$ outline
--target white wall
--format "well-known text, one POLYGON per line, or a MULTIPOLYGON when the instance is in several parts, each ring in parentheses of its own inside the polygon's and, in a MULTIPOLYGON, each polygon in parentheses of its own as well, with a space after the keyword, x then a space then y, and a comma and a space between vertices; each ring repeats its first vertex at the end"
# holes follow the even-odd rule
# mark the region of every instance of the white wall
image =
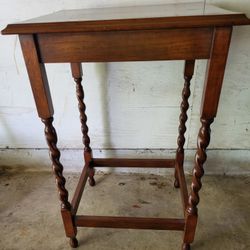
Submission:
MULTIPOLYGON (((84 64, 84 78, 83 83, 85 88, 88 120, 92 147, 98 149, 108 148, 129 149, 140 149, 144 148, 155 149, 163 148, 170 149, 176 148, 176 143, 180 97, 183 84, 183 62, 179 61, 172 62, 145 62, 84 64)), ((33 99, 18 39, 14 36, 0 36, 0 81, 1 85, 0 100, 0 148, 24 148, 28 149, 41 148, 47 148, 43 135, 43 126, 37 116, 33 99)), ((250 27, 235 27, 233 34, 232 41, 217 119, 212 127, 212 137, 210 149, 237 149, 249 156, 250 148, 250 27)), ((49 64, 47 68, 55 111, 55 123, 59 137, 59 146, 63 148, 76 149, 82 147, 80 130, 74 84, 71 76, 69 64, 49 64)), ((63 9, 152 4, 161 4, 171 2, 191 2, 193 1, 145 0, 107 0, 75 1, 53 0, 34 1, 0 0, 0 29, 4 28, 6 24, 39 16, 63 9)), ((199 128, 199 108, 203 84, 206 61, 197 61, 195 74, 191 88, 190 106, 187 136, 187 149, 194 149, 196 145, 197 132, 199 128)), ((212 2, 224 7, 243 11, 250 14, 250 4, 248 0, 243 1, 217 0, 212 2)))

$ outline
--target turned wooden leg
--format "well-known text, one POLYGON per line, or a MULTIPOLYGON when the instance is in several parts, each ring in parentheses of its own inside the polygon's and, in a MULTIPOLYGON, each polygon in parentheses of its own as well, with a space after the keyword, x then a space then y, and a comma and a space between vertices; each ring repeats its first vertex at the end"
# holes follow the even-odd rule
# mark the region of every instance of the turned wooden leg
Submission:
POLYGON ((214 119, 201 119, 202 126, 199 131, 197 143, 197 151, 195 157, 195 165, 193 171, 193 175, 191 187, 191 191, 189 197, 188 206, 186 210, 186 223, 184 235, 184 240, 183 249, 191 249, 189 248, 184 248, 185 245, 188 245, 193 242, 198 216, 198 211, 197 206, 200 200, 199 196, 199 192, 202 186, 201 179, 204 174, 204 170, 203 166, 207 158, 206 150, 209 144, 210 140, 210 126, 214 119))
POLYGON ((90 139, 88 135, 88 131, 86 110, 86 106, 84 102, 84 93, 82 85, 82 70, 81 63, 71 63, 71 67, 72 75, 76 84, 76 93, 78 101, 78 107, 80 115, 81 129, 83 137, 82 140, 83 140, 84 148, 84 156, 85 162, 89 167, 89 182, 90 186, 94 186, 95 184, 94 176, 95 172, 94 168, 90 165, 92 158, 92 150, 90 146, 90 139))
POLYGON ((66 181, 63 175, 63 167, 61 163, 60 162, 60 152, 57 147, 57 135, 55 130, 52 124, 53 120, 53 117, 51 117, 46 119, 42 119, 42 121, 45 125, 45 135, 49 149, 51 162, 52 162, 52 166, 55 177, 59 195, 59 198, 61 202, 61 212, 64 225, 67 238, 68 237, 70 237, 70 245, 76 247, 77 245, 77 241, 75 237, 77 233, 77 229, 74 225, 73 218, 71 211, 71 205, 68 200, 68 192, 66 188, 65 187, 66 181))
POLYGON ((52 164, 53 171, 56 179, 57 188, 58 188, 59 196, 61 203, 61 208, 66 209, 70 210, 71 205, 68 201, 68 192, 65 186, 66 181, 63 175, 63 167, 61 163, 60 162, 60 152, 57 147, 57 135, 55 130, 52 124, 53 120, 53 117, 51 117, 46 119, 42 119, 42 121, 45 125, 45 135, 48 146, 49 147, 50 157, 52 164))
POLYGON ((44 64, 40 62, 37 50, 35 39, 34 35, 20 35, 19 37, 26 65, 27 71, 29 76, 30 82, 38 113, 38 114, 45 126, 45 134, 47 142, 49 149, 52 166, 55 177, 59 195, 59 198, 61 202, 61 213, 63 221, 66 234, 67 237, 74 238, 76 237, 77 230, 74 225, 71 210, 71 205, 68 200, 68 192, 65 186, 65 179, 63 175, 63 167, 60 161, 60 153, 57 147, 57 137, 56 132, 52 124, 53 120, 53 114, 54 112, 49 87, 48 81, 44 64))
POLYGON ((200 200, 199 196, 199 192, 202 186, 201 179, 204 174, 204 170, 203 166, 207 158, 206 151, 210 141, 210 126, 216 116, 223 80, 225 68, 231 37, 232 27, 220 27, 214 29, 214 35, 211 50, 210 58, 208 61, 205 85, 203 89, 203 93, 201 109, 201 127, 199 131, 197 143, 197 149, 195 157, 195 163, 193 171, 193 175, 190 194, 189 195, 188 204, 186 209, 184 234, 183 243, 183 247, 185 247, 193 242, 198 218, 198 210, 197 206, 200 200))
POLYGON ((183 168, 184 154, 185 135, 186 129, 186 122, 188 118, 187 113, 189 106, 188 98, 190 97, 190 82, 192 78, 194 72, 195 60, 185 61, 184 73, 184 77, 185 81, 184 86, 182 92, 182 100, 180 108, 181 109, 181 113, 179 117, 179 133, 178 137, 177 142, 178 147, 176 153, 176 158, 175 175, 175 179, 174 186, 177 188, 181 187, 180 186, 178 174, 179 169, 183 168))
POLYGON ((212 125, 213 119, 201 119, 201 123, 202 125, 199 131, 197 143, 197 151, 195 157, 195 165, 193 171, 193 176, 192 180, 191 191, 189 197, 189 204, 187 209, 187 213, 191 215, 197 215, 198 209, 197 211, 197 206, 199 202, 199 192, 202 186, 201 179, 204 174, 204 170, 203 166, 207 158, 206 150, 209 144, 210 140, 210 135, 211 131, 210 127, 211 123, 212 125))

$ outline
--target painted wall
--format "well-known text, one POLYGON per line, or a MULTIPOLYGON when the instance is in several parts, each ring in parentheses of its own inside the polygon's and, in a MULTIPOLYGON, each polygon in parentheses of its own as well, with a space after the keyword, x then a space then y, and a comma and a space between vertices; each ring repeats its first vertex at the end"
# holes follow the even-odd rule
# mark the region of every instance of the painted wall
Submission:
MULTIPOLYGON (((134 149, 172 149, 176 148, 176 142, 180 99, 183 83, 183 61, 173 61, 171 62, 144 62, 83 64, 84 76, 83 81, 86 97, 88 121, 92 143, 92 147, 98 149, 117 148, 121 150, 134 149)), ((0 148, 23 148, 27 149, 46 148, 46 144, 43 136, 43 126, 37 116, 33 99, 18 39, 14 36, 0 36, 0 81, 1 85, 0 98, 0 148)), ((211 149, 240 149, 249 154, 250 146, 250 27, 236 27, 233 32, 232 43, 229 56, 218 114, 212 129, 211 149)), ((64 64, 46 65, 55 109, 55 124, 59 137, 59 144, 60 148, 76 149, 82 147, 80 129, 74 83, 72 79, 69 65, 64 64)), ((4 28, 6 24, 23 20, 50 13, 63 9, 158 4, 173 2, 191 2, 193 1, 143 0, 109 0, 73 1, 55 0, 51 1, 9 0, 1 0, 0 17, 0 29, 4 28)), ((195 149, 197 134, 199 127, 199 108, 203 84, 206 61, 199 60, 196 65, 196 72, 192 81, 187 136, 187 149, 195 149)), ((209 1, 227 8, 242 11, 250 15, 250 2, 246 0, 237 1, 223 0, 209 1)))

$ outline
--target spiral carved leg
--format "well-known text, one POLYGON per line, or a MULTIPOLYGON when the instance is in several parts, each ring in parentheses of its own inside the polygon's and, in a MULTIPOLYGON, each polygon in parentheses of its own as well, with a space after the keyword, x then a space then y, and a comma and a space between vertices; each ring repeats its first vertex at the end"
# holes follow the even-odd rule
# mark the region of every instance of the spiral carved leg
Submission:
POLYGON ((78 246, 78 240, 74 237, 72 238, 70 238, 70 246, 73 248, 77 248, 78 246))
POLYGON ((58 190, 59 196, 61 203, 61 208, 70 211, 71 207, 70 203, 68 201, 68 192, 65 186, 66 181, 63 175, 63 167, 61 163, 60 162, 60 152, 57 147, 57 135, 52 123, 53 123, 53 117, 51 117, 46 119, 42 119, 42 121, 45 125, 45 135, 49 149, 50 153, 50 158, 52 162, 52 166, 55 177, 58 190))
POLYGON ((90 167, 89 172, 89 181, 88 179, 89 183, 90 186, 95 186, 95 178, 94 180, 95 169, 92 167, 90 167))
POLYGON ((210 126, 213 121, 213 119, 202 119, 201 117, 201 121, 202 125, 199 131, 198 138, 197 147, 197 151, 195 157, 195 165, 193 171, 193 175, 191 187, 191 192, 189 196, 189 204, 187 210, 188 214, 193 215, 197 215, 198 209, 197 211, 197 206, 199 202, 199 192, 202 186, 201 179, 204 174, 204 170, 203 165, 205 162, 207 157, 206 150, 209 144, 210 140, 210 126))
POLYGON ((183 250, 191 250, 190 244, 184 243, 183 242, 182 249, 183 250))
POLYGON ((81 83, 82 81, 82 77, 77 77, 79 78, 74 78, 74 80, 76 84, 76 93, 78 101, 78 107, 80 115, 81 127, 83 138, 82 138, 84 146, 84 151, 90 152, 91 151, 90 144, 90 139, 88 135, 88 129, 89 131, 87 124, 87 116, 85 112, 86 110, 86 106, 84 102, 84 93, 83 88, 81 83))
MULTIPOLYGON (((82 134, 82 139, 84 146, 84 152, 85 164, 89 164, 91 160, 92 156, 92 150, 90 146, 90 139, 88 135, 87 116, 85 110, 86 112, 86 106, 84 102, 84 92, 81 82, 82 84, 82 72, 81 65, 79 64, 71 64, 73 77, 76 84, 76 93, 78 101, 78 107, 80 115, 81 128, 82 134)), ((94 186, 95 185, 94 174, 94 170, 91 166, 89 172, 89 182, 90 186, 94 186)))
POLYGON ((188 245, 192 243, 194 239, 197 222, 198 216, 198 210, 197 206, 199 202, 199 192, 202 186, 201 179, 204 174, 203 164, 205 163, 207 157, 206 150, 209 144, 210 140, 210 126, 213 121, 213 118, 209 119, 201 118, 201 127, 199 131, 197 142, 197 149, 195 157, 195 163, 193 171, 193 175, 190 194, 189 195, 188 204, 186 210, 186 224, 184 232, 184 240, 183 249, 190 249, 188 245))
MULTIPOLYGON (((188 100, 190 96, 190 83, 193 75, 195 62, 194 60, 190 60, 185 62, 184 77, 185 80, 184 85, 182 92, 182 98, 181 107, 180 105, 181 112, 179 118, 179 127, 178 129, 179 133, 178 137, 177 142, 178 147, 176 153, 176 160, 177 168, 183 168, 184 154, 185 135, 186 129, 186 122, 188 118, 187 113, 187 112, 189 108, 189 104, 188 100)), ((180 186, 179 180, 178 177, 177 169, 175 169, 175 180, 174 184, 175 188, 179 188, 180 186)))
POLYGON ((71 205, 68 200, 68 192, 66 188, 65 187, 66 181, 63 175, 63 167, 61 163, 60 162, 60 152, 57 147, 57 135, 52 123, 53 123, 53 117, 51 117, 46 119, 42 119, 42 121, 45 125, 45 135, 49 149, 51 161, 52 161, 52 166, 55 177, 58 190, 59 196, 61 203, 61 212, 65 227, 66 235, 68 236, 72 236, 70 243, 72 247, 76 247, 77 245, 77 241, 75 238, 76 232, 77 232, 72 220, 71 207, 71 205))

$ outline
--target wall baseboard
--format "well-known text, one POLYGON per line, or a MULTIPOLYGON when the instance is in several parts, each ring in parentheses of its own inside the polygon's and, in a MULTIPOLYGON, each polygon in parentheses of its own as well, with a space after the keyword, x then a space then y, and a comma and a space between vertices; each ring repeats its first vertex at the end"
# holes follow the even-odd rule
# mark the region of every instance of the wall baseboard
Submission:
MULTIPOLYGON (((205 165, 205 173, 209 175, 250 175, 250 150, 212 149, 207 151, 208 157, 207 162, 205 165)), ((0 149, 0 167, 3 169, 19 168, 23 171, 51 171, 50 162, 47 149, 0 149)), ((170 158, 175 156, 175 150, 167 149, 149 150, 151 149, 140 149, 136 150, 126 149, 111 150, 107 149, 102 150, 100 149, 94 149, 93 153, 95 157, 116 157, 139 158, 170 158)), ((64 172, 80 172, 83 165, 83 157, 81 149, 61 149, 61 161, 64 166, 64 172)), ((107 172, 130 173, 136 172, 141 173, 159 174, 161 175, 173 173, 173 169, 140 169, 118 168, 114 169, 108 168, 98 168, 99 171, 107 172)), ((191 175, 195 150, 189 149, 186 151, 185 172, 191 175)))

